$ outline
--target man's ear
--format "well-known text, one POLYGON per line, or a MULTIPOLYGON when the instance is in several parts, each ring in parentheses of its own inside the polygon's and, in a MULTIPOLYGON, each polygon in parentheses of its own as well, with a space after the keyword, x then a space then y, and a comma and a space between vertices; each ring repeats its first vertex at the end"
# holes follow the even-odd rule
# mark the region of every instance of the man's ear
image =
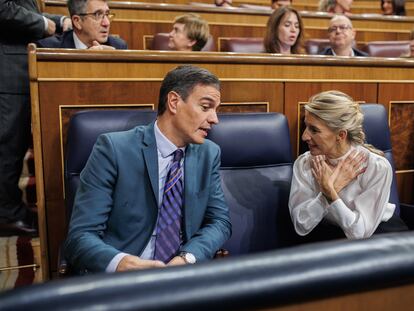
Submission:
POLYGON ((78 29, 76 30, 81 30, 82 28, 81 17, 79 15, 75 15, 71 17, 72 21, 73 28, 78 29))
POLYGON ((180 98, 179 94, 174 91, 170 91, 167 96, 167 110, 171 112, 172 114, 176 114, 177 113, 178 105, 180 98))

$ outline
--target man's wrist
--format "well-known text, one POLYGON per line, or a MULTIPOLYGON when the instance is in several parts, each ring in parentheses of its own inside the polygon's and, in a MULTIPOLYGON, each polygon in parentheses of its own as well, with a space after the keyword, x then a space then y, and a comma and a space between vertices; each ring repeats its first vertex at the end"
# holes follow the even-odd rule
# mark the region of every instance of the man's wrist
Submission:
POLYGON ((183 251, 179 253, 178 256, 184 259, 184 261, 188 264, 194 264, 196 263, 196 259, 194 255, 193 254, 188 252, 183 251))

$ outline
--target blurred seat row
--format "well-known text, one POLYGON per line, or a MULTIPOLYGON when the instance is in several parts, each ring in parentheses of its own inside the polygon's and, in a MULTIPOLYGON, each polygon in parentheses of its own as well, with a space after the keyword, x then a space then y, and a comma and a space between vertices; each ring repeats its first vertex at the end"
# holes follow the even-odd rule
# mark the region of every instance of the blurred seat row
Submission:
MULTIPOLYGON (((218 42, 218 48, 215 43, 213 37, 210 37, 202 51, 215 51, 226 52, 249 53, 262 53, 264 49, 263 46, 263 38, 259 37, 238 37, 220 38, 218 42)), ((409 41, 404 40, 402 41, 372 41, 362 45, 359 45, 358 48, 373 57, 399 57, 409 52, 409 41)), ((322 53, 322 51, 330 46, 328 39, 315 39, 306 39, 304 46, 307 54, 312 55, 317 55, 322 53)), ((152 50, 171 50, 168 46, 169 38, 169 33, 156 33, 148 43, 148 48, 152 50)))

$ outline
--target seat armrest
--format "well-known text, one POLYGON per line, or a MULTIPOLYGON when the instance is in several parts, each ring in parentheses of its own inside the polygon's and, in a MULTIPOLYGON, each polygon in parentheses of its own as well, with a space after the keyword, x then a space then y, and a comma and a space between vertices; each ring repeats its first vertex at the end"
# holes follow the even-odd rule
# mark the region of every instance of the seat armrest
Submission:
POLYGON ((400 216, 401 218, 406 224, 409 228, 410 230, 414 230, 414 205, 407 204, 403 203, 400 203, 400 216))

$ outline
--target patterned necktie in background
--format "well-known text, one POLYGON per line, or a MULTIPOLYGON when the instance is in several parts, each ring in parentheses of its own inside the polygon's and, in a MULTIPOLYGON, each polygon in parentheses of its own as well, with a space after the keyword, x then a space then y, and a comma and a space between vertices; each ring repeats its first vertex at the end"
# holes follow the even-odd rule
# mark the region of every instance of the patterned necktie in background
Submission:
POLYGON ((183 202, 183 189, 182 170, 180 164, 184 152, 180 149, 177 149, 173 154, 173 160, 165 182, 162 204, 159 213, 157 228, 157 234, 156 238, 154 260, 160 260, 166 263, 170 261, 176 254, 179 248, 180 244, 181 213, 183 202))

